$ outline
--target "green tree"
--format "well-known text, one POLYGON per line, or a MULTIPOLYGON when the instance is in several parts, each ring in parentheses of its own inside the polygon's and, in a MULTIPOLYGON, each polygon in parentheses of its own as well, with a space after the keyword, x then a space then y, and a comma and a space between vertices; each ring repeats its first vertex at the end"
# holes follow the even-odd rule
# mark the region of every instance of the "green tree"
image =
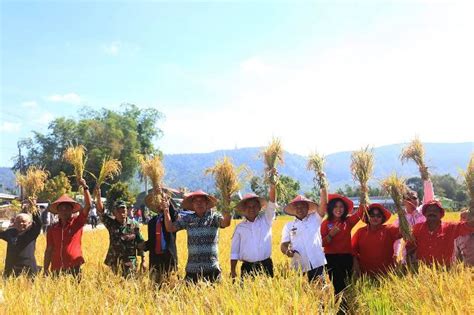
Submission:
MULTIPOLYGON (((300 188, 300 183, 296 180, 288 176, 280 175, 278 183, 276 188, 278 203, 284 205, 288 204, 299 192, 300 188)), ((268 199, 269 186, 261 178, 257 176, 253 176, 250 180, 250 186, 252 191, 256 194, 267 199, 268 199)))
POLYGON ((136 197, 130 192, 128 184, 120 181, 111 186, 106 195, 107 200, 106 204, 106 208, 110 210, 111 212, 114 208, 115 203, 117 200, 121 200, 131 204, 135 203, 136 197))
POLYGON ((41 201, 46 201, 49 203, 53 202, 58 199, 61 195, 66 194, 71 194, 72 187, 69 180, 64 172, 60 172, 59 175, 49 179, 46 181, 44 190, 39 194, 38 199, 41 201))

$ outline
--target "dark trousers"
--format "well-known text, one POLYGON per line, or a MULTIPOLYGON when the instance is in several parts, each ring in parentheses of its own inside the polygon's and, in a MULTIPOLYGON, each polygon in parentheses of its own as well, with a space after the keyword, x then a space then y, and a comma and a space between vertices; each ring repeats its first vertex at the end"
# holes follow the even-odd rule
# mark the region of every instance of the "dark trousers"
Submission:
POLYGON ((335 294, 337 294, 344 290, 347 286, 347 280, 351 277, 353 264, 353 258, 351 254, 326 254, 327 266, 329 276, 334 286, 335 294))
POLYGON ((150 271, 150 275, 151 279, 158 283, 162 282, 165 277, 171 272, 177 269, 176 261, 172 254, 168 251, 166 251, 162 254, 153 254, 153 258, 151 253, 150 256, 150 261, 149 265, 150 271))
POLYGON ((92 228, 96 228, 98 223, 98 217, 96 216, 91 216, 90 219, 92 228))
POLYGON ((65 269, 56 270, 52 272, 53 276, 67 275, 71 275, 79 281, 81 280, 81 265, 65 269))
POLYGON ((213 270, 214 271, 203 273, 186 273, 185 280, 192 283, 196 283, 199 281, 205 281, 213 283, 218 281, 221 277, 221 271, 217 269, 213 270))
POLYGON ((311 282, 315 281, 315 280, 319 279, 323 280, 323 277, 322 277, 324 269, 324 266, 320 266, 320 267, 315 268, 306 272, 306 274, 308 277, 308 281, 311 282))
POLYGON ((263 273, 270 277, 274 277, 273 267, 273 263, 271 258, 264 259, 266 260, 255 262, 248 262, 244 261, 241 266, 241 277, 248 276, 253 276, 257 274, 258 273, 263 273))

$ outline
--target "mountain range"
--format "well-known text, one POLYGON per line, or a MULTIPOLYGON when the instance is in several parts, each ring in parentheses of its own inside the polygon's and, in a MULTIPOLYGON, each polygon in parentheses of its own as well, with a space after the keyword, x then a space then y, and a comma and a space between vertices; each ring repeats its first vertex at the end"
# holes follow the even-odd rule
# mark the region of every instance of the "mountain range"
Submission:
MULTIPOLYGON (((251 170, 254 175, 262 176, 264 167, 262 160, 259 156, 263 148, 241 148, 230 150, 221 150, 208 153, 171 154, 164 156, 164 163, 166 171, 165 184, 170 187, 186 187, 191 190, 200 189, 210 191, 214 190, 213 180, 211 176, 203 174, 206 169, 214 165, 215 161, 226 156, 230 158, 236 166, 244 164, 251 170)), ((474 141, 465 143, 425 143, 426 161, 431 173, 440 175, 449 174, 458 178, 460 170, 466 168, 470 156, 474 151, 474 141)), ((375 166, 373 179, 371 185, 376 186, 380 180, 394 172, 405 177, 419 176, 418 169, 414 163, 409 162, 404 165, 400 162, 399 155, 405 144, 394 144, 374 148, 375 160, 375 166)), ((332 190, 348 185, 355 185, 350 172, 351 151, 345 151, 327 155, 325 170, 332 190)), ((313 185, 313 174, 306 169, 307 157, 301 155, 285 152, 284 163, 279 169, 279 173, 293 178, 299 181, 301 186, 301 192, 309 191, 313 185)), ((0 171, 0 190, 5 191, 5 188, 14 188, 15 184, 14 175, 10 168, 2 167, 0 171)))

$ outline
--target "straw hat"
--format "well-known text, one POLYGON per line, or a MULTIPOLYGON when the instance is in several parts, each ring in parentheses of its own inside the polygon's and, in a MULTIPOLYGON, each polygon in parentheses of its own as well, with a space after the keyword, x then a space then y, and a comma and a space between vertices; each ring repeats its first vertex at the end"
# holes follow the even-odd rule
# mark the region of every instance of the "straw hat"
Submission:
POLYGON ((353 209, 354 205, 353 201, 346 197, 342 195, 334 193, 335 194, 328 194, 328 202, 333 201, 331 200, 339 199, 345 204, 347 209, 347 213, 351 214, 351 213, 353 209))
POLYGON ((391 212, 382 205, 377 203, 374 203, 369 205, 367 210, 364 214, 361 219, 362 221, 363 222, 367 224, 368 222, 367 214, 372 210, 374 209, 378 209, 382 214, 384 217, 383 222, 384 222, 388 221, 391 216, 391 212))
POLYGON ((236 206, 236 210, 241 213, 245 211, 245 202, 248 200, 257 199, 260 204, 260 209, 264 208, 267 205, 267 201, 263 198, 253 193, 250 193, 243 196, 243 197, 236 206))
POLYGON ((440 201, 436 200, 432 199, 434 200, 427 201, 429 202, 424 203, 421 210, 423 215, 426 216, 425 214, 428 207, 433 205, 439 208, 439 209, 441 213, 441 218, 444 217, 445 211, 440 201))
POLYGON ((293 199, 284 209, 284 212, 288 214, 289 215, 296 216, 296 209, 295 205, 300 202, 305 202, 308 206, 308 214, 314 213, 318 210, 319 206, 317 203, 301 195, 299 195, 293 199))
POLYGON ((71 198, 66 194, 64 194, 60 197, 50 205, 49 210, 52 213, 56 214, 58 213, 57 209, 59 204, 64 203, 70 203, 73 209, 72 211, 73 213, 76 212, 80 211, 82 208, 82 207, 78 202, 71 198))
POLYGON ((201 190, 187 194, 185 197, 182 202, 182 208, 188 210, 194 211, 192 203, 194 197, 203 196, 207 199, 208 203, 208 209, 210 209, 216 206, 217 204, 217 199, 214 197, 201 190))

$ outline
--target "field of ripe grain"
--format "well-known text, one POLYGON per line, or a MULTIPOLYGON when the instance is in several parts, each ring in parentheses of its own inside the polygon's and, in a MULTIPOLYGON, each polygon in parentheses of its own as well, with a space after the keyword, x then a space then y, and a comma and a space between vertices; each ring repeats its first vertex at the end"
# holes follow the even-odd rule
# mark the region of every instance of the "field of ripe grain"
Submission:
MULTIPOLYGON (((230 240, 237 220, 228 228, 220 231, 219 255, 224 279, 217 285, 200 284, 195 286, 185 284, 178 279, 183 277, 186 258, 186 232, 178 232, 179 272, 172 277, 168 285, 158 288, 144 275, 132 280, 126 280, 111 273, 103 263, 108 245, 108 232, 104 229, 83 233, 83 250, 86 261, 82 280, 79 284, 69 277, 53 278, 39 276, 34 282, 22 277, 0 281, 0 314, 48 314, 55 313, 106 314, 128 313, 209 314, 224 313, 253 314, 290 313, 307 314, 322 312, 331 314, 336 312, 338 302, 333 299, 331 287, 307 283, 306 279, 289 269, 288 260, 279 250, 279 243, 282 227, 291 218, 279 217, 273 226, 273 257, 276 273, 273 279, 262 277, 235 283, 229 279, 230 240)), ((354 313, 454 313, 465 314, 474 313, 474 270, 460 265, 448 270, 421 267, 417 274, 410 273, 404 276, 390 275, 378 281, 361 279, 353 283, 347 292, 354 313)), ((37 262, 42 265, 45 237, 41 234, 37 242, 37 262)), ((0 270, 3 270, 6 245, 0 242, 0 270)), ((445 220, 458 220, 459 214, 448 213, 445 220)), ((146 239, 146 227, 142 227, 146 239)))

